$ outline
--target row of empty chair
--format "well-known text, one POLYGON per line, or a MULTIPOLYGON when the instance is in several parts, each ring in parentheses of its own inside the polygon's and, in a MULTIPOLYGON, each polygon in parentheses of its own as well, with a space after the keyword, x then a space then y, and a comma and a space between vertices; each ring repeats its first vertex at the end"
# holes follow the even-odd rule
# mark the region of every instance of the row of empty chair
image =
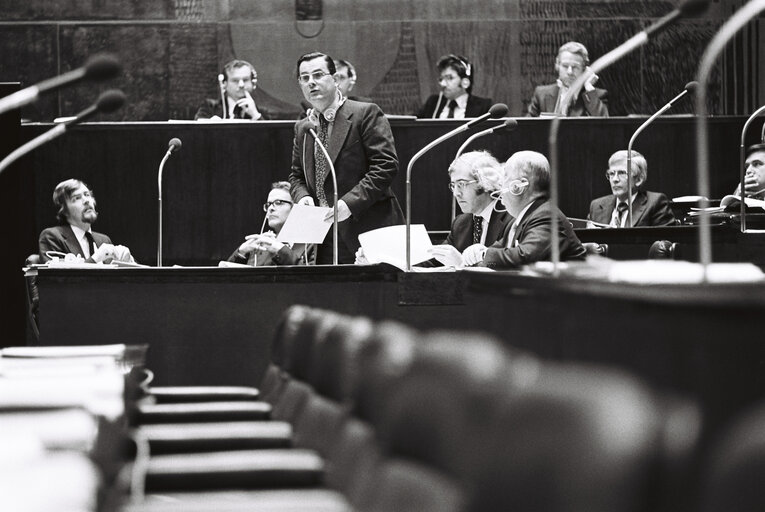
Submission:
MULTIPOLYGON (((133 512, 219 511, 567 511, 762 510, 765 503, 760 483, 765 475, 765 407, 744 417, 708 448, 700 446, 702 421, 694 402, 652 390, 638 379, 617 369, 581 364, 563 364, 546 361, 481 334, 451 331, 419 332, 396 322, 379 322, 296 305, 285 312, 273 341, 271 361, 257 389, 236 387, 200 388, 152 387, 140 365, 128 372, 123 420, 106 422, 94 411, 100 435, 84 449, 101 475, 88 480, 98 496, 75 510, 121 510, 133 512)), ((19 407, 4 394, 4 410, 19 407)), ((8 371, 0 379, 8 390, 8 371)))

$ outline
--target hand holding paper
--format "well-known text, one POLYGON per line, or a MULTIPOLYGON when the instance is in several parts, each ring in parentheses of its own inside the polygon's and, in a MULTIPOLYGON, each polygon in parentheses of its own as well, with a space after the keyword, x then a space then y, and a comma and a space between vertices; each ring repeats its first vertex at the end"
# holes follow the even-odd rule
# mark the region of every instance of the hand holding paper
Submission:
MULTIPOLYGON (((342 222, 351 216, 351 212, 346 203, 342 200, 338 200, 338 222, 342 222)), ((334 217, 333 208, 330 208, 330 212, 325 216, 324 220, 332 222, 334 217)))

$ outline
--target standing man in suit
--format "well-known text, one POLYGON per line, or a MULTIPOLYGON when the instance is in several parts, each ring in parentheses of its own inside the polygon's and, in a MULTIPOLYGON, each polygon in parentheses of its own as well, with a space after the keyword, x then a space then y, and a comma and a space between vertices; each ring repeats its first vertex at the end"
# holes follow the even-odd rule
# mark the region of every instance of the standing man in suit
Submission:
POLYGON ((668 198, 662 193, 646 191, 641 189, 647 178, 647 162, 644 156, 638 152, 633 150, 631 155, 632 171, 632 191, 628 194, 627 185, 627 161, 628 151, 620 150, 611 155, 606 176, 611 186, 612 195, 597 198, 591 202, 588 219, 601 224, 606 224, 612 227, 630 227, 628 211, 630 202, 632 206, 632 226, 667 226, 676 224, 675 218, 670 208, 668 198))
POLYGON ((97 219, 96 202, 90 188, 80 180, 68 179, 58 184, 54 189, 53 201, 58 210, 57 215, 60 225, 43 230, 39 237, 39 253, 43 263, 52 259, 47 255, 49 251, 80 256, 90 263, 109 263, 114 260, 133 262, 129 249, 121 245, 113 245, 108 235, 92 231, 91 226, 97 219))
MULTIPOLYGON (((344 98, 337 89, 335 62, 326 54, 315 52, 300 56, 297 65, 297 78, 305 98, 313 107, 306 118, 296 123, 290 176, 291 196, 296 203, 307 205, 332 206, 333 190, 329 167, 322 152, 308 130, 313 127, 326 147, 336 171, 338 191, 338 216, 339 224, 338 263, 353 263, 355 253, 360 246, 358 235, 367 231, 404 222, 403 214, 390 185, 398 172, 398 161, 390 125, 377 104, 358 102, 344 98)), ((318 248, 317 263, 332 263, 332 234, 330 230, 323 244, 318 248)))
POLYGON ((593 86, 599 78, 589 69, 589 55, 585 46, 577 42, 568 42, 560 47, 555 62, 555 69, 559 77, 555 84, 537 86, 528 107, 527 116, 537 117, 544 113, 558 116, 571 117, 591 116, 608 117, 609 113, 606 103, 607 91, 593 86), (590 75, 580 90, 574 91, 569 88, 583 73, 590 75))
POLYGON ((257 87, 257 73, 254 68, 249 62, 242 60, 233 60, 224 65, 222 74, 218 74, 221 97, 213 99, 206 99, 199 108, 195 116, 195 120, 204 119, 248 119, 254 121, 267 118, 258 110, 252 95, 257 87))
POLYGON ((489 111, 493 100, 472 95, 472 90, 475 79, 475 68, 463 57, 452 53, 441 58, 436 65, 439 75, 438 84, 441 90, 439 94, 430 96, 417 114, 417 118, 452 119, 459 119, 479 117, 489 111))
MULTIPOLYGON (((474 151, 465 153, 452 162, 448 170, 450 179, 449 187, 463 213, 455 218, 444 244, 433 247, 432 251, 436 261, 444 265, 458 267, 463 265, 462 251, 474 244, 491 245, 502 237, 513 218, 502 208, 498 208, 498 200, 491 195, 501 189, 504 173, 501 165, 488 151, 474 151)), ((435 266, 434 259, 424 263, 423 266, 435 266)))
POLYGON ((584 259, 586 251, 574 233, 572 224, 558 208, 554 209, 548 197, 550 178, 550 170, 549 163, 544 155, 533 151, 520 151, 512 155, 504 165, 505 176, 502 190, 494 194, 499 196, 508 213, 515 219, 506 231, 502 239, 488 247, 481 244, 475 244, 465 250, 463 256, 466 265, 476 265, 499 269, 512 269, 528 264, 549 259, 551 255, 551 217, 556 214, 558 221, 560 256, 561 260, 584 259))

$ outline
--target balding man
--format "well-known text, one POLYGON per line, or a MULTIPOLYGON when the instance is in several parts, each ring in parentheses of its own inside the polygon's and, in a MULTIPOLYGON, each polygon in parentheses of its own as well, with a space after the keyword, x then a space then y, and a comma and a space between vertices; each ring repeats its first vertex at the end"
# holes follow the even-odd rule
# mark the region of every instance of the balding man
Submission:
POLYGON ((549 163, 545 156, 533 151, 521 151, 512 155, 504 165, 505 176, 502 189, 494 194, 500 198, 507 211, 515 220, 509 227, 502 239, 488 247, 476 244, 466 249, 463 254, 465 264, 484 266, 497 269, 510 269, 540 261, 548 260, 551 255, 551 220, 553 215, 558 217, 560 260, 584 259, 586 251, 574 233, 572 224, 560 210, 553 207, 549 199, 550 169, 549 163))

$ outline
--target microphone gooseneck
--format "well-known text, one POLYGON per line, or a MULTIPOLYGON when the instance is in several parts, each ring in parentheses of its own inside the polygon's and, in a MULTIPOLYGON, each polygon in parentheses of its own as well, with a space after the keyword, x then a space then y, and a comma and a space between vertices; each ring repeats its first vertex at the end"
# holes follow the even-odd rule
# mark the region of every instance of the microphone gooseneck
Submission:
POLYGON ((675 103, 689 93, 696 90, 697 82, 693 81, 686 84, 682 91, 639 126, 629 140, 627 151, 627 187, 629 200, 628 201, 628 225, 633 227, 632 181, 632 147, 639 134, 643 132, 657 118, 672 107, 675 103))
MULTIPOLYGON (((726 45, 735 35, 742 28, 754 18, 765 10, 765 3, 761 0, 750 0, 729 19, 719 30, 707 47, 702 57, 697 73, 698 88, 696 94, 696 104, 697 120, 696 124, 697 144, 697 180, 698 194, 704 197, 709 197, 709 170, 707 108, 707 85, 708 79, 718 57, 726 45)), ((704 282, 708 277, 708 266, 712 259, 711 248, 711 230, 709 214, 706 210, 701 210, 699 230, 699 258, 704 268, 704 282)), ((744 174, 743 155, 740 176, 743 197, 744 174)), ((742 218, 745 213, 745 202, 742 197, 741 206, 742 218)), ((702 207, 709 205, 706 201, 702 201, 702 207)))
POLYGON ((309 131, 315 142, 323 153, 329 168, 333 186, 333 265, 338 265, 338 192, 336 176, 333 162, 326 148, 319 138, 314 128, 309 128, 309 131))
MULTIPOLYGON (((686 0, 683 4, 644 30, 640 32, 609 52, 602 56, 590 65, 591 73, 582 73, 571 85, 566 96, 562 101, 567 105, 577 95, 591 74, 597 74, 647 42, 651 36, 655 35, 682 16, 697 14, 703 11, 707 6, 710 0, 686 0)), ((551 123, 549 137, 549 147, 551 172, 550 183, 550 200, 554 209, 559 205, 557 179, 557 171, 559 167, 557 147, 558 135, 561 119, 555 116, 551 123)), ((552 274, 557 277, 559 270, 560 254, 558 224, 558 219, 556 215, 552 215, 551 226, 551 258, 553 266, 552 274)))
POLYGON ((179 138, 172 138, 168 144, 168 149, 161 161, 159 166, 157 179, 158 187, 158 227, 157 260, 157 267, 162 267, 162 224, 163 226, 162 217, 163 213, 162 206, 162 175, 165 164, 173 152, 179 150, 182 144, 179 138))
POLYGON ((121 70, 121 66, 115 57, 107 54, 100 54, 92 57, 82 66, 76 69, 45 80, 0 99, 0 114, 16 109, 37 101, 41 94, 85 79, 98 80, 104 80, 115 77, 121 70))
POLYGON ((431 142, 415 154, 410 160, 407 167, 406 180, 406 270, 411 272, 411 238, 410 234, 411 228, 411 172, 414 164, 418 159, 435 146, 454 136, 467 130, 472 126, 490 117, 494 118, 504 116, 507 112, 507 106, 503 104, 499 103, 492 106, 487 113, 461 125, 431 142))
POLYGON ((111 112, 122 106, 125 100, 125 95, 119 90, 108 90, 101 94, 95 103, 80 112, 74 117, 64 122, 58 124, 44 133, 27 142, 10 153, 0 163, 0 173, 18 159, 46 143, 64 134, 70 126, 81 123, 99 112, 111 112))
MULTIPOLYGON (((461 145, 456 154, 455 159, 459 158, 470 143, 479 138, 491 134, 495 132, 504 130, 511 131, 517 129, 518 123, 516 120, 511 118, 506 120, 503 124, 492 127, 472 135, 461 145)), ((453 222, 456 216, 456 199, 452 197, 451 206, 451 221, 453 222)))
MULTIPOLYGON (((740 143, 740 174, 739 178, 741 198, 740 213, 740 230, 742 233, 746 233, 746 207, 745 200, 744 183, 746 171, 746 154, 745 137, 747 131, 754 119, 765 112, 765 105, 756 110, 746 121, 742 129, 740 143)), ((765 122, 762 129, 764 134, 761 137, 762 141, 765 142, 765 122)))

